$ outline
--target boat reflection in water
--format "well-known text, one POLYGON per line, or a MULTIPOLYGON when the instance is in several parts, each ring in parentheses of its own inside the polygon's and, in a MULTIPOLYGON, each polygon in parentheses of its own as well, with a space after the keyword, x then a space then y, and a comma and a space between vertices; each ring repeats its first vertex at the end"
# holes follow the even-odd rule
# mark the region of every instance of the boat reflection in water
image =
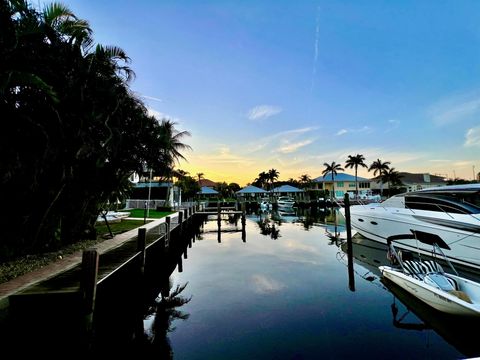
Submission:
MULTIPOLYGON (((388 246, 368 239, 356 233, 352 240, 352 247, 355 266, 355 273, 363 279, 381 286, 392 294, 391 310, 392 314, 392 324, 397 328, 405 330, 435 332, 467 357, 475 357, 479 355, 478 334, 473 329, 477 329, 480 325, 480 319, 473 317, 464 317, 446 314, 432 308, 390 281, 382 278, 378 266, 390 264, 386 256, 388 246)), ((469 269, 464 269, 463 276, 467 276, 478 281, 480 274, 474 273, 469 269)), ((342 256, 346 257, 347 243, 343 241, 339 248, 343 252, 342 256)))

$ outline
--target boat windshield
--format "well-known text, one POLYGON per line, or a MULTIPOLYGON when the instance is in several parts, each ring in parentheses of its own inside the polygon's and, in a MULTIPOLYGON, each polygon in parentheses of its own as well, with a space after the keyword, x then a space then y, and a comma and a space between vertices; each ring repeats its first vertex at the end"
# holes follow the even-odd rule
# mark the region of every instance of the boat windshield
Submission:
MULTIPOLYGON (((424 193, 420 195, 414 194, 405 196, 405 206, 411 209, 424 210, 442 212, 466 214, 480 214, 480 200, 477 193, 477 198, 473 197, 474 194, 468 194, 470 196, 458 196, 459 194, 442 194, 424 193)), ((468 195, 466 194, 460 194, 463 195, 468 195)))

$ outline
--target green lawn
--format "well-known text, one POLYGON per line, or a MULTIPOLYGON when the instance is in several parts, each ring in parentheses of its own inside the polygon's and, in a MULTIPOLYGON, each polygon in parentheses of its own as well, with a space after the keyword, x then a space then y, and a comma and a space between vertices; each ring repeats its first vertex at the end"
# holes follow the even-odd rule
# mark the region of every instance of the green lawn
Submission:
MULTIPOLYGON (((148 218, 161 218, 169 215, 173 213, 174 212, 159 211, 152 209, 149 210, 148 218)), ((143 209, 132 209, 130 210, 126 210, 126 212, 130 212, 129 218, 130 217, 139 218, 143 219, 145 216, 145 210, 143 209)))
MULTIPOLYGON (((95 226, 97 233, 97 239, 87 240, 83 240, 64 247, 55 251, 39 254, 24 256, 8 262, 0 264, 0 284, 31 271, 35 270, 54 262, 60 258, 71 254, 77 251, 89 248, 100 242, 104 241, 110 238, 110 234, 106 225, 101 222, 95 226)), ((111 231, 114 235, 144 226, 143 214, 143 210, 137 209, 139 215, 132 215, 135 211, 131 211, 131 216, 137 216, 143 218, 136 220, 124 219, 120 222, 109 223, 111 231)), ((149 217, 159 218, 168 215, 172 212, 164 212, 150 211, 149 217)), ((147 220, 147 223, 151 221, 147 220)))

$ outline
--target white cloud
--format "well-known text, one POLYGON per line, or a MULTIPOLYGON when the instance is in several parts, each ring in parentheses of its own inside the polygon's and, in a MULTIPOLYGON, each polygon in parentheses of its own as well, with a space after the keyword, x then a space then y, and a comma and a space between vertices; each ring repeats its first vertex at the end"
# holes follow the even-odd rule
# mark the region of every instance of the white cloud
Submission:
POLYGON ((168 119, 178 124, 179 124, 183 121, 180 118, 172 116, 169 115, 156 110, 150 107, 147 107, 147 114, 150 116, 154 116, 157 120, 168 119))
POLYGON ((314 141, 312 140, 304 140, 306 141, 302 141, 295 143, 289 143, 279 148, 278 147, 278 151, 285 154, 294 152, 298 150, 298 149, 310 144, 314 141))
POLYGON ((429 110, 429 112, 434 122, 438 125, 444 125, 449 124, 463 120, 468 117, 480 113, 480 98, 478 97, 472 98, 472 96, 464 96, 458 97, 453 97, 433 105, 429 110))
MULTIPOLYGON (((257 140, 254 142, 249 144, 245 147, 249 153, 257 152, 266 148, 270 145, 278 145, 278 143, 289 144, 295 140, 300 141, 297 139, 306 133, 310 133, 319 127, 306 127, 279 132, 257 140)), ((313 142, 313 140, 309 140, 307 141, 313 142)))
POLYGON ((259 105, 249 110, 247 117, 251 120, 256 120, 265 119, 281 112, 282 110, 280 107, 268 105, 259 105))
POLYGON ((245 166, 251 166, 256 162, 252 159, 247 158, 249 157, 244 157, 233 154, 228 146, 224 145, 220 145, 220 146, 208 155, 198 155, 199 159, 207 164, 235 164, 245 166))
POLYGON ((480 146, 480 127, 476 127, 474 128, 470 128, 467 132, 465 136, 466 139, 464 145, 467 146, 480 146))
POLYGON ((281 290, 286 287, 284 284, 278 281, 271 278, 269 278, 264 275, 257 274, 252 276, 252 279, 255 291, 262 294, 268 293, 272 293, 277 292, 281 290))
POLYGON ((152 108, 147 107, 147 112, 149 116, 152 116, 158 119, 161 119, 163 115, 162 113, 152 108))
POLYGON ((336 136, 340 136, 345 134, 348 133, 357 133, 366 132, 370 132, 373 130, 368 126, 363 126, 362 128, 354 129, 343 129, 339 130, 336 134, 336 136))

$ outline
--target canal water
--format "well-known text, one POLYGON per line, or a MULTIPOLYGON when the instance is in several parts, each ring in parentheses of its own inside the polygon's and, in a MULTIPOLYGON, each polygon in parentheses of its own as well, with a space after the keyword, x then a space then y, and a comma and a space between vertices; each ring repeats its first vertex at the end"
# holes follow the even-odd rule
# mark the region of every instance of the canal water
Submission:
POLYGON ((167 357, 178 359, 394 359, 462 359, 480 356, 480 344, 476 330, 479 321, 447 317, 431 309, 397 288, 383 282, 377 267, 386 263, 386 249, 380 244, 354 236, 353 257, 353 271, 349 277, 346 243, 335 238, 335 234, 345 237, 345 228, 339 220, 335 226, 335 213, 306 214, 261 212, 247 216, 244 234, 240 219, 223 219, 219 225, 215 217, 205 222, 181 262, 170 276, 169 291, 164 292, 143 322, 147 343, 167 357))

